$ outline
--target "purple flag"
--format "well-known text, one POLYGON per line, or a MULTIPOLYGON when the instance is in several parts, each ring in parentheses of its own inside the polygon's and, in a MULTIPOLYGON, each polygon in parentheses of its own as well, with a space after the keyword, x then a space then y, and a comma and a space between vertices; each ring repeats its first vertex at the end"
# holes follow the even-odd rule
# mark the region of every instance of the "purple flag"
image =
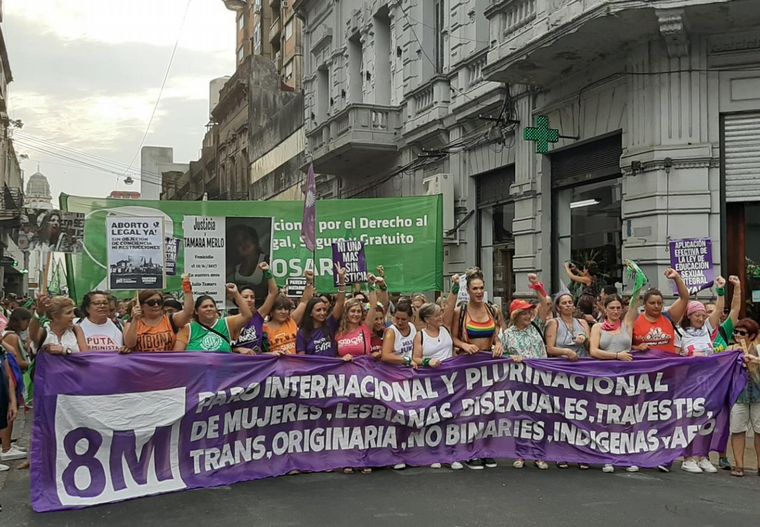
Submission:
POLYGON ((316 248, 316 205, 317 199, 316 182, 316 178, 313 166, 311 162, 308 169, 305 193, 303 218, 301 230, 301 236, 302 240, 308 249, 313 252, 316 248))
POLYGON ((647 354, 629 363, 615 361, 544 359, 516 363, 484 353, 445 360, 439 367, 414 370, 361 357, 347 363, 338 358, 311 356, 251 356, 221 353, 138 353, 124 356, 116 353, 91 352, 62 356, 40 354, 37 367, 31 471, 32 507, 39 512, 83 507, 172 491, 220 486, 303 471, 329 471, 344 467, 383 467, 402 462, 416 467, 486 457, 657 467, 684 455, 701 455, 726 449, 730 409, 747 382, 740 351, 693 358, 647 354))

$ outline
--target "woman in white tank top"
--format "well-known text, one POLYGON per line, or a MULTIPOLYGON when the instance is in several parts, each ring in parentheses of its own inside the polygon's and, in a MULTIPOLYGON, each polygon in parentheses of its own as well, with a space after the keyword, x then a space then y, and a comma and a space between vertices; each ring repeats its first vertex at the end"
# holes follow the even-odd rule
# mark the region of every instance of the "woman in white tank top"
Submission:
POLYGON ((63 354, 67 355, 76 352, 90 351, 87 344, 81 327, 74 325, 74 302, 69 297, 57 296, 50 300, 50 306, 48 313, 51 319, 50 329, 47 331, 47 335, 42 344, 41 350, 54 354, 63 354))

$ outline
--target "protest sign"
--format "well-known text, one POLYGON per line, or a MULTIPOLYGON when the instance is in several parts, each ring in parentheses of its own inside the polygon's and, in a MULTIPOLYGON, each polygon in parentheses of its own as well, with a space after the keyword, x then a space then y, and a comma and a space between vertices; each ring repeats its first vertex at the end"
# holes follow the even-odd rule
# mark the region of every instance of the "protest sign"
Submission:
POLYGON ((368 282, 368 273, 364 245, 361 241, 348 240, 341 240, 332 244, 333 262, 338 265, 333 267, 333 285, 338 287, 339 283, 338 266, 342 269, 346 269, 346 275, 345 279, 347 284, 362 283, 368 282))
MULTIPOLYGON (((695 294, 700 291, 712 287, 715 277, 712 256, 712 239, 700 238, 698 239, 683 239, 670 241, 670 250, 671 266, 680 274, 691 294, 695 294)), ((675 295, 677 290, 674 284, 675 295)))
POLYGON ((161 218, 126 218, 108 217, 107 221, 108 255, 108 279, 109 289, 114 291, 121 290, 164 289, 164 244, 163 223, 161 218))
POLYGON ((177 273, 177 264, 180 242, 180 240, 175 238, 165 238, 165 274, 168 276, 175 276, 177 273))
MULTIPOLYGON (((439 196, 369 199, 321 200, 317 202, 317 245, 315 254, 308 250, 299 238, 303 214, 303 201, 153 201, 105 199, 62 196, 62 205, 67 210, 85 214, 85 253, 70 257, 68 270, 70 294, 78 298, 88 291, 107 287, 106 276, 105 216, 163 216, 167 236, 182 238, 183 216, 227 217, 227 223, 243 218, 265 218, 272 223, 268 231, 265 226, 258 230, 270 232, 260 240, 263 247, 271 247, 268 257, 272 271, 279 286, 284 286, 288 276, 303 276, 305 269, 314 269, 316 273, 316 288, 321 292, 334 292, 333 280, 332 243, 339 240, 357 239, 364 242, 367 266, 384 265, 387 278, 395 291, 409 292, 441 290, 443 271, 442 205, 439 196)), ((183 251, 180 251, 176 277, 169 277, 167 289, 181 291, 180 275, 186 271, 183 251)), ((264 291, 257 299, 267 296, 264 291)))
POLYGON ((287 283, 287 295, 292 298, 298 298, 302 297, 306 288, 307 284, 306 278, 288 278, 287 283))
POLYGON ((39 355, 36 373, 35 416, 32 449, 32 506, 37 512, 88 506, 176 490, 210 487, 304 471, 328 471, 344 467, 380 467, 403 463, 419 466, 488 457, 656 467, 684 455, 701 455, 726 449, 730 409, 747 383, 739 352, 728 352, 709 357, 641 358, 629 363, 583 359, 579 361, 527 360, 520 364, 481 353, 445 361, 439 368, 416 370, 385 364, 363 356, 347 364, 338 358, 289 356, 249 356, 211 353, 151 354, 82 353, 69 356, 39 355))
POLYGON ((84 214, 45 209, 24 209, 21 219, 19 229, 18 246, 22 251, 48 250, 58 252, 77 254, 83 251, 84 226, 85 222, 84 214))
POLYGON ((224 261, 225 261, 225 217, 186 216, 183 223, 184 239, 184 251, 185 273, 190 274, 193 291, 196 296, 209 295, 215 300, 219 309, 223 309, 226 297, 225 286, 226 282, 224 261))

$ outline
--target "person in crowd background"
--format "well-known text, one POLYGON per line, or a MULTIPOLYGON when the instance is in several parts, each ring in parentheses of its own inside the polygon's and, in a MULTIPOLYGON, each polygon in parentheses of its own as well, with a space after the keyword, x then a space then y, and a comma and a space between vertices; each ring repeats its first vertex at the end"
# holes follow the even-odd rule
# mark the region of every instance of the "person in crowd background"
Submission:
POLYGON ((122 328, 114 322, 110 315, 111 302, 108 294, 102 291, 92 291, 84 295, 80 309, 84 316, 77 321, 85 336, 90 351, 101 351, 118 352, 123 350, 124 341, 122 328))
POLYGON ((227 296, 239 307, 239 314, 222 317, 218 308, 215 299, 207 295, 202 295, 197 298, 194 305, 195 311, 194 319, 180 330, 177 335, 174 351, 203 352, 219 352, 232 353, 232 342, 239 336, 240 330, 248 324, 252 318, 253 314, 248 304, 241 295, 235 283, 227 283, 226 288, 227 296))
POLYGON ((297 335, 296 346, 296 352, 299 354, 337 357, 337 347, 335 343, 335 335, 338 329, 346 301, 346 270, 338 267, 339 284, 335 304, 330 313, 330 304, 322 297, 313 298, 307 303, 302 323, 297 335))
POLYGON ((565 269, 570 280, 581 285, 581 293, 578 295, 579 305, 584 297, 589 297, 592 303, 596 302, 601 290, 601 286, 598 274, 598 264, 592 260, 588 260, 584 265, 583 269, 579 270, 577 266, 571 262, 565 262, 565 269))
POLYGON ((172 316, 175 313, 182 311, 183 307, 182 303, 175 299, 176 298, 168 297, 164 299, 163 308, 164 314, 172 316))
POLYGON ((735 464, 731 471, 731 475, 737 477, 744 477, 744 460, 747 431, 752 430, 754 437, 754 446, 758 464, 758 473, 760 477, 760 360, 758 356, 757 339, 760 332, 760 325, 751 318, 742 318, 736 325, 734 333, 737 343, 744 352, 748 369, 747 373, 748 377, 747 386, 739 397, 731 411, 730 421, 731 443, 735 464))
POLYGON ((49 329, 45 331, 46 334, 40 351, 60 355, 68 355, 72 353, 90 351, 81 327, 74 324, 75 314, 75 305, 73 300, 64 296, 56 296, 51 299, 48 312, 51 319, 49 329))
MULTIPOLYGON (((528 274, 529 287, 535 291, 539 299, 538 306, 522 299, 514 299, 510 305, 510 325, 502 332, 500 337, 506 354, 518 363, 525 359, 536 359, 547 358, 547 354, 543 334, 547 318, 550 316, 552 303, 547 294, 544 286, 535 274, 528 274)), ((544 460, 538 459, 534 461, 534 465, 541 470, 548 470, 548 465, 544 460)), ((513 468, 520 469, 524 467, 525 459, 519 458, 513 462, 513 468)))
MULTIPOLYGON (((13 373, 7 360, 8 353, 0 348, 0 461, 10 461, 20 459, 24 459, 27 455, 26 451, 12 444, 11 440, 12 432, 12 426, 18 413, 18 405, 16 397, 16 390, 13 378, 13 373)), ((8 471, 10 468, 7 464, 0 463, 0 472, 8 471)))
MULTIPOLYGON (((638 315, 639 294, 637 290, 634 302, 625 312, 622 299, 616 295, 607 295, 605 299, 604 310, 605 317, 602 323, 596 324, 591 328, 590 341, 590 354, 592 358, 599 360, 618 360, 628 362, 633 361, 633 355, 631 354, 632 328, 638 315)), ((614 464, 603 464, 602 472, 609 473, 614 472, 614 464)), ((633 465, 626 467, 627 472, 637 472, 639 468, 633 465)))
POLYGON ((241 330, 239 335, 233 343, 233 352, 252 355, 264 353, 264 321, 271 311, 279 292, 273 276, 267 263, 263 262, 258 266, 263 272, 268 285, 268 291, 267 296, 260 308, 256 307, 255 289, 251 286, 246 285, 241 288, 240 293, 243 300, 248 306, 252 313, 252 318, 241 330))
POLYGON ((298 305, 294 310, 291 299, 283 295, 279 295, 274 302, 271 315, 264 327, 270 346, 269 353, 276 355, 291 355, 296 354, 296 346, 298 327, 301 323, 308 303, 314 295, 314 275, 312 271, 306 271, 305 275, 307 282, 306 287, 298 305))
POLYGON ((132 319, 124 334, 125 352, 137 351, 142 352, 161 352, 174 350, 177 332, 192 320, 194 309, 191 280, 186 274, 183 278, 183 287, 184 301, 182 311, 169 315, 164 313, 164 296, 161 291, 151 290, 143 290, 138 295, 139 304, 132 307, 131 315, 132 319))
POLYGON ((644 312, 638 316, 633 326, 632 341, 632 349, 636 351, 645 351, 654 349, 674 354, 680 354, 680 349, 677 345, 675 324, 680 320, 686 312, 689 300, 689 291, 681 277, 674 269, 668 268, 664 273, 667 278, 675 283, 679 296, 678 300, 673 303, 668 310, 664 310, 663 294, 657 289, 651 288, 643 296, 644 312))

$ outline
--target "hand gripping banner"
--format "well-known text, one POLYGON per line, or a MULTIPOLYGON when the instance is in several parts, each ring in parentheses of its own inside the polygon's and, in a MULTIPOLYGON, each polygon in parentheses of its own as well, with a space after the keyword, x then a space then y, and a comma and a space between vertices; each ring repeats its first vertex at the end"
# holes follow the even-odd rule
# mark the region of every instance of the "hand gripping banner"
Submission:
POLYGON ((383 467, 402 462, 416 467, 483 457, 539 459, 575 463, 657 466, 683 456, 725 449, 730 409, 747 382, 739 352, 729 352, 711 357, 640 358, 632 362, 582 360, 575 363, 559 360, 528 360, 521 364, 483 354, 447 360, 438 368, 417 371, 361 358, 349 363, 330 358, 289 356, 285 357, 189 353, 144 354, 82 353, 66 357, 41 354, 37 369, 32 458, 32 505, 37 512, 82 507, 184 489, 211 487, 305 471, 326 471, 348 467, 383 467))

